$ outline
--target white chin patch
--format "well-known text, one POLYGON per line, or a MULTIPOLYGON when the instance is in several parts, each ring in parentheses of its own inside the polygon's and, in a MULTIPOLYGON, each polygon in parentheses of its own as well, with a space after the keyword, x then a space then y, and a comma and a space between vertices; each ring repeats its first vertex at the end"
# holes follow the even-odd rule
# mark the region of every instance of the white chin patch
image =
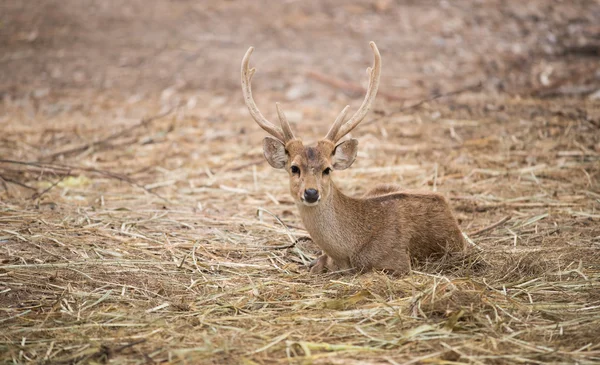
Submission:
POLYGON ((310 203, 303 200, 302 203, 306 206, 314 206, 318 205, 318 204, 320 200, 320 197, 316 202, 310 203))

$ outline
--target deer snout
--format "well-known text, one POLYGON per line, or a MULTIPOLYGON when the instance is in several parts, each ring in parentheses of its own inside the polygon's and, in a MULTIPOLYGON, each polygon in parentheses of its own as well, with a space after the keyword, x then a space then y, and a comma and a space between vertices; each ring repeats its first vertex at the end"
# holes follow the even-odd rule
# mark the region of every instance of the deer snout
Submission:
POLYGON ((310 188, 312 189, 307 189, 304 191, 303 200, 307 203, 316 203, 319 199, 320 198, 318 190, 314 189, 310 188))

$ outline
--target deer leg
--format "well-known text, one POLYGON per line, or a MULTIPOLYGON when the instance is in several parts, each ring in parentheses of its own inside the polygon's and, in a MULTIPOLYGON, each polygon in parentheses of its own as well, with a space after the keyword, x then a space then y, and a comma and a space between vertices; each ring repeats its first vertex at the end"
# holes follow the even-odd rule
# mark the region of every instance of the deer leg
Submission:
POLYGON ((402 241, 391 244, 388 242, 393 242, 393 238, 386 240, 384 236, 382 240, 375 240, 364 246, 363 249, 356 253, 352 259, 353 265, 364 270, 381 270, 401 276, 409 273, 411 269, 410 257, 406 242, 402 241))
POLYGON ((328 270, 332 270, 333 265, 333 261, 330 257, 325 254, 324 254, 313 260, 309 265, 310 269, 310 273, 322 273, 328 270))
POLYGON ((391 273, 395 275, 402 276, 408 274, 411 270, 411 265, 410 256, 407 250, 400 248, 401 249, 392 250, 391 254, 380 258, 380 260, 375 268, 382 269, 387 272, 391 273))

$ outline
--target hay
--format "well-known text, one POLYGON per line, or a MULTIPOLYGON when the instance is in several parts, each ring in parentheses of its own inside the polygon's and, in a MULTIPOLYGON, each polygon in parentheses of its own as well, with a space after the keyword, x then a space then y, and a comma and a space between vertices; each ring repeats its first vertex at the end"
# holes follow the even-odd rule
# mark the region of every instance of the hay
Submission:
MULTIPOLYGON (((298 362, 329 363, 350 361, 381 363, 453 362, 492 363, 594 362, 600 360, 600 349, 595 330, 600 324, 600 262, 597 217, 597 163, 576 157, 527 170, 508 167, 518 156, 496 159, 494 171, 451 162, 459 156, 454 152, 438 167, 437 187, 449 197, 469 237, 479 248, 464 255, 421 264, 406 278, 396 278, 377 273, 310 276, 304 265, 318 253, 303 230, 287 191, 285 176, 256 161, 261 151, 254 145, 261 132, 235 136, 226 148, 207 131, 192 137, 189 117, 175 122, 184 135, 169 135, 161 142, 92 153, 104 157, 91 168, 78 169, 74 161, 68 171, 51 165, 20 165, 1 163, 2 175, 47 192, 32 197, 30 190, 8 182, 0 207, 2 258, 0 300, 4 360, 18 362, 82 363, 107 361, 130 362, 277 363, 298 362), (201 161, 179 157, 181 148, 190 148, 191 154, 209 156, 201 161), (159 168, 139 170, 139 166, 155 165, 166 157, 169 171, 159 168), (581 170, 585 168, 595 185, 591 186, 581 170), (565 182, 562 177, 570 174, 582 177, 565 182), (189 145, 188 141, 205 139, 206 143, 189 145), (118 178, 122 173, 137 184, 118 178), (98 171, 119 171, 115 176, 98 171)), ((377 172, 360 173, 361 168, 384 165, 369 153, 358 162, 357 171, 336 179, 350 192, 380 178, 377 172)), ((504 147, 500 142, 492 148, 460 147, 459 155, 471 154, 481 161, 491 161, 504 147)), ((402 172, 406 184, 418 187, 420 181, 430 181, 434 166, 424 164, 422 168, 402 172)), ((144 134, 154 134, 174 123, 174 116, 156 122, 144 134)), ((41 131, 31 130, 26 137, 36 139, 41 131)), ((9 124, 4 138, 14 138, 9 124)), ((134 133, 122 138, 144 139, 134 133)), ((240 118, 234 111, 229 119, 240 118)))

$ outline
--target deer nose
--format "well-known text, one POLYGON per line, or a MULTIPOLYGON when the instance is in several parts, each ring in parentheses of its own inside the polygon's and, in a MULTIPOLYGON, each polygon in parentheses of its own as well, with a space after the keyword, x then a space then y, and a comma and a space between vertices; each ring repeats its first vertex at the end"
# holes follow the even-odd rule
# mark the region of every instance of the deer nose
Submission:
POLYGON ((315 189, 306 189, 304 193, 304 200, 309 203, 313 203, 317 201, 319 198, 319 192, 315 189))

